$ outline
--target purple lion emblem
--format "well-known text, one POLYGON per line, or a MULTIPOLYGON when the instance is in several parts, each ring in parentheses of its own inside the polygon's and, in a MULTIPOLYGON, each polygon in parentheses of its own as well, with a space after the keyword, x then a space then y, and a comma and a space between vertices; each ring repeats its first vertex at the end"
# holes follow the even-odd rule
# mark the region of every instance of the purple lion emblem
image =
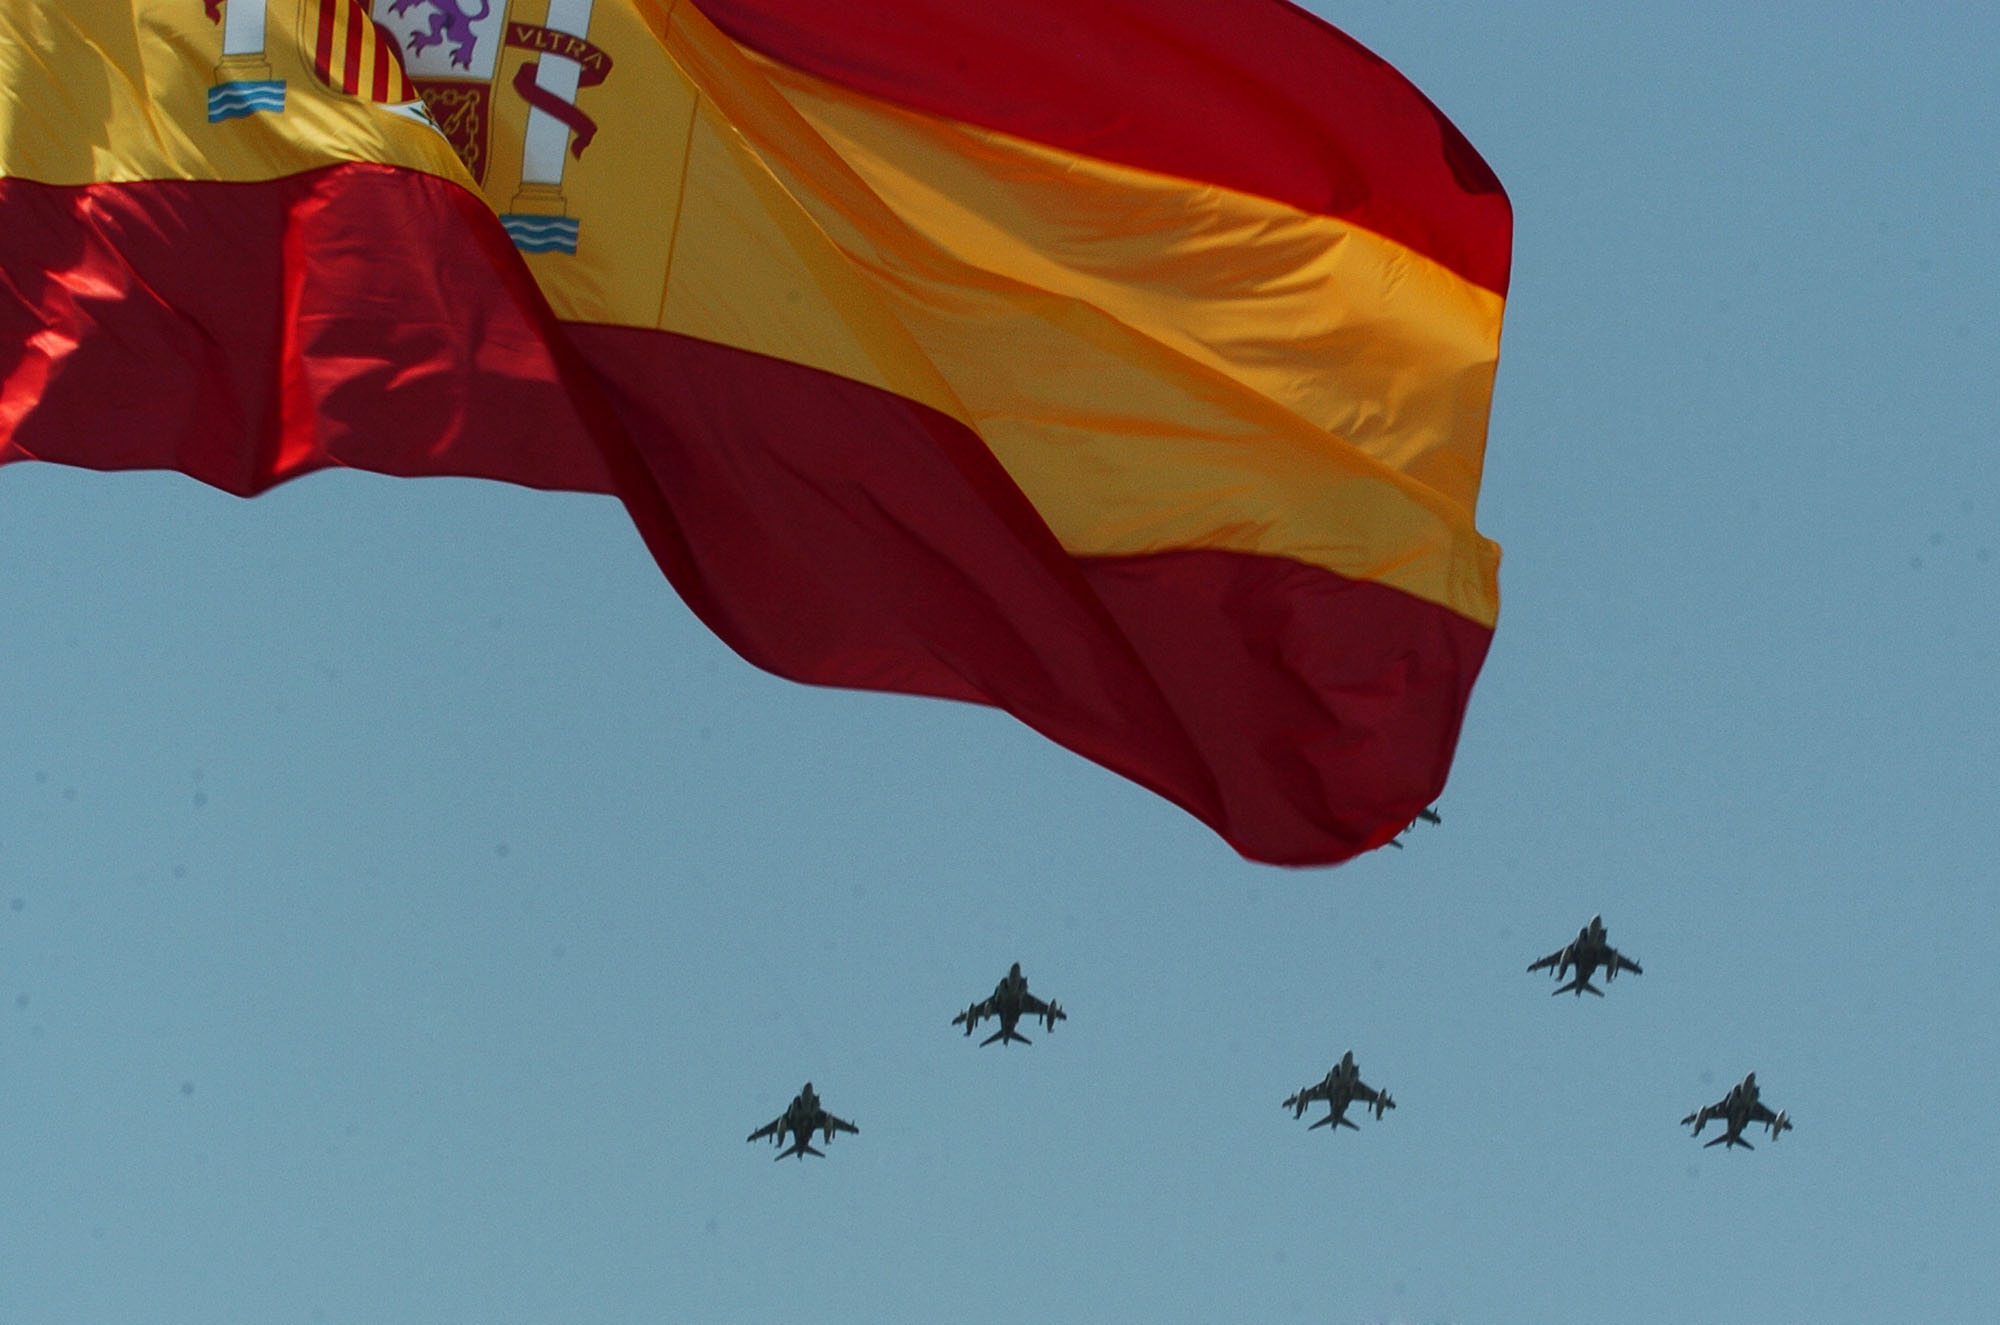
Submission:
POLYGON ((390 14, 400 17, 419 4, 428 4, 432 7, 428 32, 412 33, 409 39, 409 53, 414 56, 430 46, 448 42, 455 44, 450 58, 452 64, 469 69, 477 38, 471 26, 490 15, 492 0, 481 0, 481 7, 476 13, 467 11, 458 0, 394 0, 389 9, 390 14))

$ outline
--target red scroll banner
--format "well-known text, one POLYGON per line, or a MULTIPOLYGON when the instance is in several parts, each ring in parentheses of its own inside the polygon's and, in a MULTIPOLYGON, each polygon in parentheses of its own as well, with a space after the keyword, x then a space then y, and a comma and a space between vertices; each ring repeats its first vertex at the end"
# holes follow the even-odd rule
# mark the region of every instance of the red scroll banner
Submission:
MULTIPOLYGON (((606 52, 580 37, 537 25, 509 22, 505 40, 507 46, 570 59, 580 66, 579 87, 586 88, 602 84, 614 63, 606 52)), ((579 160, 596 133, 596 121, 570 101, 555 96, 537 85, 539 63, 530 61, 517 70, 512 86, 532 107, 557 119, 572 131, 571 154, 579 160)))

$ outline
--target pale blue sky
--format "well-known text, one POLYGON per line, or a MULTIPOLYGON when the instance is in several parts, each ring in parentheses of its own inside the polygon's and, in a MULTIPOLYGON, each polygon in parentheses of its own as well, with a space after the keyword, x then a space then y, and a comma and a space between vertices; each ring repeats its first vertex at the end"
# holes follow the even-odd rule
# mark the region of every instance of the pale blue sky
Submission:
POLYGON ((990 712, 938 702, 805 689, 749 669, 681 608, 615 503, 469 482, 322 474, 245 503, 172 476, 0 469, 0 1322, 1025 1321, 1991 1320, 2000 1308, 2000 965, 1999 838, 2000 472, 1993 446, 2000 297, 2000 20, 1989 7, 1366 3, 1314 6, 1415 79, 1492 163, 1515 201, 1516 258, 1480 523, 1504 547, 1502 619, 1436 826, 1345 868, 1297 873, 1244 863, 1184 813, 990 712), (1071 1018, 1029 1049, 974 1049, 947 1021, 1015 961, 1071 1018), (1702 1150, 1675 1121, 1751 1070, 1798 1129, 1750 1154, 1702 1150), (1522 969, 1598 911, 1645 971, 1580 1004, 1522 969), (1401 1107, 1332 1136, 1277 1107, 1348 1047, 1401 1107), (803 1165, 742 1141, 808 1080, 861 1130, 803 1165))

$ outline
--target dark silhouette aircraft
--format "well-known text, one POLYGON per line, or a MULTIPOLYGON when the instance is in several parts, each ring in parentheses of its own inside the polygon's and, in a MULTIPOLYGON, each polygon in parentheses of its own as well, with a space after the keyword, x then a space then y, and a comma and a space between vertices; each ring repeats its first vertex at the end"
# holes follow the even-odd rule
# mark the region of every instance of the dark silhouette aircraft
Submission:
POLYGON ((1344 1126, 1358 1130, 1357 1125, 1344 1116, 1347 1105, 1356 1100, 1372 1106, 1378 1121, 1395 1103, 1387 1092, 1374 1090, 1360 1080, 1353 1054, 1350 1049, 1317 1085, 1306 1087, 1284 1100, 1281 1107, 1293 1108, 1295 1119, 1302 1117, 1309 1104, 1316 1101, 1326 1101, 1330 1113, 1310 1126, 1308 1131, 1323 1126, 1344 1126))
POLYGON ((752 1132, 747 1140, 753 1142, 768 1136, 773 1138, 774 1144, 782 1145, 787 1134, 795 1138, 790 1148, 782 1150, 775 1158, 780 1159, 793 1156, 803 1157, 808 1154, 824 1157, 824 1153, 808 1144, 814 1130, 822 1131, 824 1141, 829 1143, 836 1131, 859 1132, 854 1125, 824 1111, 811 1083, 807 1083, 780 1117, 752 1132))
POLYGON ((972 1004, 966 1011, 954 1017, 951 1024, 964 1026, 969 1037, 980 1020, 991 1017, 1000 1020, 1001 1029, 981 1042, 981 1048, 996 1041, 1016 1041, 1026 1044, 1033 1043, 1013 1029, 1023 1014, 1041 1019, 1051 1033, 1056 1021, 1066 1019, 1066 1015, 1055 1001, 1045 1002, 1029 993, 1027 979, 1022 975, 1020 963, 1011 964, 1009 973, 999 982, 990 998, 972 1004))
POLYGON ((1723 1120, 1725 1127, 1725 1134, 1706 1143, 1705 1148, 1717 1145, 1755 1149, 1741 1137, 1744 1128, 1753 1123, 1766 1124, 1773 1140, 1794 1127, 1785 1111, 1773 1112, 1760 1102, 1755 1073, 1751 1072, 1716 1104, 1705 1106, 1681 1120, 1683 1126, 1692 1123, 1697 1137, 1711 1118, 1723 1120))
POLYGON ((1639 964, 1624 956, 1607 943, 1607 933, 1600 916, 1593 916, 1574 941, 1533 963, 1526 969, 1530 972, 1555 967, 1558 981, 1573 967, 1578 971, 1574 980, 1559 987, 1553 993, 1572 992, 1580 996, 1584 991, 1602 997, 1602 992, 1588 982, 1591 976, 1601 965, 1609 982, 1620 970, 1628 970, 1636 974, 1643 973, 1639 964))
POLYGON ((1405 832, 1419 820, 1435 825, 1441 824, 1441 818, 1434 806, 1418 812, 1416 819, 1393 837, 1388 844, 1399 849, 1403 849, 1403 844, 1400 839, 1405 832))

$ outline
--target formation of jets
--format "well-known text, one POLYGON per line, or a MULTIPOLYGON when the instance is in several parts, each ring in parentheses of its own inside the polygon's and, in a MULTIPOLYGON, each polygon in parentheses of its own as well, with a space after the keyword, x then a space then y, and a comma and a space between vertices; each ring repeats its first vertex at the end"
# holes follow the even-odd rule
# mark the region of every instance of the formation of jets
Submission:
MULTIPOLYGON (((982 1020, 997 1020, 1000 1028, 980 1042, 981 1047, 995 1043, 1033 1043, 1014 1029, 1023 1017, 1039 1020, 1052 1033, 1057 1021, 1068 1019, 1058 1003, 1033 996, 1017 961, 988 995, 951 1019, 969 1038, 982 1020)), ((1642 974, 1641 965, 1612 948, 1601 916, 1593 916, 1572 941, 1527 966, 1528 973, 1551 969, 1558 983, 1575 974, 1553 992, 1604 995, 1589 979, 1601 968, 1607 983, 1621 971, 1642 974)), ((1371 1110, 1378 1121, 1397 1105, 1388 1092, 1363 1083, 1351 1049, 1316 1084, 1304 1087, 1281 1102, 1299 1120, 1313 1103, 1326 1103, 1328 1111, 1307 1128, 1360 1129, 1345 1113, 1356 1102, 1371 1110)), ((1705 1106, 1681 1120, 1699 1136, 1710 1119, 1723 1122, 1724 1133, 1705 1144, 1754 1149, 1741 1133, 1752 1124, 1766 1125, 1773 1140, 1793 1126, 1787 1114, 1762 1104, 1754 1071, 1715 1104, 1705 1106)), ((780 1117, 749 1134, 752 1142, 768 1137, 782 1147, 788 1135, 793 1141, 776 1158, 824 1154, 809 1143, 817 1130, 829 1144, 836 1132, 858 1132, 854 1125, 825 1111, 809 1081, 780 1117)), ((1418 816, 1434 823, 1440 820, 1428 809, 1418 816)))

